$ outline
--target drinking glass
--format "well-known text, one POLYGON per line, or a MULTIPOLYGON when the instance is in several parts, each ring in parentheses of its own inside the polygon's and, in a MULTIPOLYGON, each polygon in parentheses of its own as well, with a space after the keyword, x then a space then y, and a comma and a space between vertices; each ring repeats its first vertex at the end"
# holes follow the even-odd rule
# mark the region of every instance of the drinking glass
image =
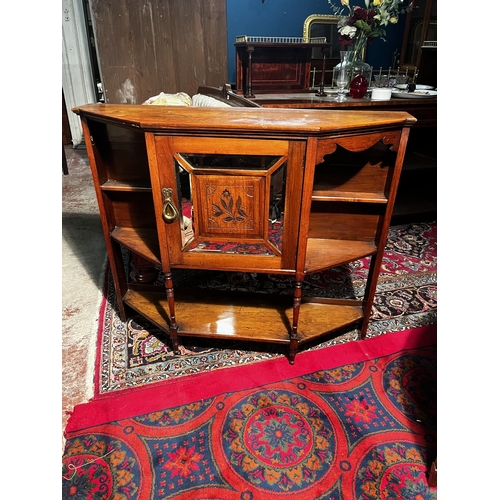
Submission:
POLYGON ((347 73, 345 70, 341 70, 338 74, 336 79, 336 83, 338 88, 338 95, 336 99, 336 101, 340 102, 346 100, 345 96, 347 84, 348 84, 347 73))

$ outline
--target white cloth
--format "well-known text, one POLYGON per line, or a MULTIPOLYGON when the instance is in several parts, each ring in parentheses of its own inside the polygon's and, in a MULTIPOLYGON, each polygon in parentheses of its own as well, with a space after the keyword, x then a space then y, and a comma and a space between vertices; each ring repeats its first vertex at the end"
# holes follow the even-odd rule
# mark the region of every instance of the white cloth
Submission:
POLYGON ((143 104, 146 105, 153 105, 176 106, 192 106, 192 101, 191 97, 187 94, 183 92, 179 92, 175 94, 168 94, 161 92, 161 93, 146 100, 143 104))

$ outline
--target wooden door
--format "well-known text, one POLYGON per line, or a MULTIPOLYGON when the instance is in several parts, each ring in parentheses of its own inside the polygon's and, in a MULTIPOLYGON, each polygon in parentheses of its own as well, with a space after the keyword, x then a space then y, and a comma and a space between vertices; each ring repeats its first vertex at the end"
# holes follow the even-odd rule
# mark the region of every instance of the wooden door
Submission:
POLYGON ((295 270, 297 236, 300 207, 298 203, 302 182, 305 141, 270 140, 200 137, 173 137, 157 136, 155 140, 158 182, 161 191, 162 219, 159 230, 160 247, 168 247, 168 259, 172 267, 209 267, 222 269, 295 270))
POLYGON ((227 48, 226 0, 139 0, 132 2, 125 0, 115 0, 111 2, 100 0, 92 0, 91 5, 96 43, 106 103, 118 103, 139 104, 161 92, 170 93, 185 92, 192 96, 200 85, 220 86, 228 80, 227 48))

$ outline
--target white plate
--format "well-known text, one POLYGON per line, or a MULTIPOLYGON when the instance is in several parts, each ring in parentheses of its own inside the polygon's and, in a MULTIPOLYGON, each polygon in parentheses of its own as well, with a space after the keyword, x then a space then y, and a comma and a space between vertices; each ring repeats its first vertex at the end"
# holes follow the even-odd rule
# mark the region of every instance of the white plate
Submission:
MULTIPOLYGON (((433 90, 434 88, 434 87, 427 85, 423 85, 417 84, 416 86, 416 90, 433 90)), ((396 87, 394 88, 402 90, 406 90, 407 86, 407 84, 399 84, 394 86, 396 87)))
POLYGON ((426 99, 430 98, 437 97, 437 91, 430 90, 410 92, 403 91, 397 90, 392 90, 392 97, 398 98, 409 99, 426 99))
POLYGON ((333 88, 324 88, 324 92, 327 94, 331 94, 334 95, 338 94, 338 89, 333 88))

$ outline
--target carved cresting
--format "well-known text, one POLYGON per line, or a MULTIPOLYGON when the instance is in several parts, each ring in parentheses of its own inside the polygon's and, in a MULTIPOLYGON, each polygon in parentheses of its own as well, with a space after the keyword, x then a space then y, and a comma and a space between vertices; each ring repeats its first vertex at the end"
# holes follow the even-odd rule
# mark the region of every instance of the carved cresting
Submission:
POLYGON ((321 141, 316 154, 316 164, 323 162, 325 155, 333 153, 339 145, 352 152, 363 151, 373 146, 378 142, 382 140, 383 144, 387 145, 391 145, 390 150, 396 152, 397 152, 397 146, 399 143, 400 131, 393 131, 374 134, 368 134, 363 137, 365 141, 355 140, 351 137, 343 139, 336 139, 321 141))

